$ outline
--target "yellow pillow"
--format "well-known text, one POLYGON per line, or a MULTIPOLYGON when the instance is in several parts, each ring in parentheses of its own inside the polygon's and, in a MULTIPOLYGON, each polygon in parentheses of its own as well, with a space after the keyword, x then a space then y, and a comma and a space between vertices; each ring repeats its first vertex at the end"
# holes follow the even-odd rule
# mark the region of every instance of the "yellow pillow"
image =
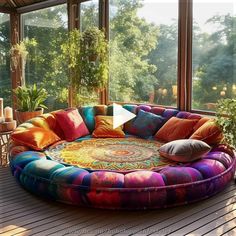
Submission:
POLYGON ((115 129, 113 129, 113 116, 105 116, 97 115, 99 116, 95 116, 95 129, 92 134, 93 137, 98 138, 121 138, 125 137, 125 134, 122 129, 122 126, 120 126, 115 129))

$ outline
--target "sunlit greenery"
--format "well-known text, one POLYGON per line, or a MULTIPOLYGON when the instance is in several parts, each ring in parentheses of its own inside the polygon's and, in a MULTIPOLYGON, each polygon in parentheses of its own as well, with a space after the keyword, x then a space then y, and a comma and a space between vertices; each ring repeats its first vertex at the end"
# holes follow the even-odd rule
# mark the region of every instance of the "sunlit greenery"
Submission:
POLYGON ((12 104, 11 100, 12 98, 11 86, 10 73, 10 57, 9 53, 10 47, 10 28, 9 15, 2 13, 0 13, 0 97, 4 98, 4 106, 11 106, 12 104))
POLYGON ((222 130, 222 131, 224 134, 224 141, 228 144, 232 146, 234 148, 236 148, 236 99, 220 99, 217 104, 216 109, 217 124, 219 125, 222 130))
POLYGON ((68 68, 70 72, 68 76, 70 81, 70 85, 74 88, 74 93, 77 93, 77 97, 74 97, 74 103, 79 105, 84 104, 84 97, 80 96, 83 90, 84 91, 90 94, 94 92, 105 88, 107 84, 108 80, 108 42, 105 37, 103 30, 100 30, 96 27, 89 27, 82 32, 77 29, 70 31, 65 42, 61 46, 61 55, 58 56, 58 60, 54 63, 63 64, 62 68, 68 68))

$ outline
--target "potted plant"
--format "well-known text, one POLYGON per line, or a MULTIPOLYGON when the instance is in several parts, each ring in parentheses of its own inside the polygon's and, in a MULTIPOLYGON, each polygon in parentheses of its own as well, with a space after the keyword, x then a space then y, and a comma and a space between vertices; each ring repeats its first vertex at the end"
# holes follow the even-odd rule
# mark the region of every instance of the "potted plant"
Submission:
POLYGON ((83 98, 83 94, 85 90, 89 94, 95 91, 98 91, 106 86, 108 79, 108 43, 105 37, 104 32, 96 27, 91 27, 81 33, 77 28, 68 33, 68 37, 65 43, 61 45, 62 52, 59 60, 67 66, 69 70, 70 85, 73 89, 76 94, 73 98, 74 98, 73 104, 80 104, 83 98))
POLYGON ((24 74, 26 61, 28 54, 28 50, 27 48, 31 47, 35 47, 37 44, 36 40, 34 38, 30 39, 27 38, 20 41, 20 42, 15 44, 11 46, 10 51, 10 68, 12 72, 17 71, 17 69, 19 69, 21 74, 21 85, 24 85, 24 74))
POLYGON ((233 148, 235 149, 236 145, 236 99, 231 99, 227 98, 227 99, 219 99, 216 105, 216 121, 217 123, 221 129, 224 135, 224 141, 228 144, 233 148))
POLYGON ((37 116, 43 114, 43 108, 47 109, 47 108, 44 104, 44 103, 47 98, 47 92, 42 88, 37 88, 36 84, 32 85, 34 86, 25 87, 27 86, 21 86, 17 87, 14 91, 14 93, 17 99, 18 108, 15 112, 16 116, 16 119, 19 124, 25 122, 25 121, 37 116))

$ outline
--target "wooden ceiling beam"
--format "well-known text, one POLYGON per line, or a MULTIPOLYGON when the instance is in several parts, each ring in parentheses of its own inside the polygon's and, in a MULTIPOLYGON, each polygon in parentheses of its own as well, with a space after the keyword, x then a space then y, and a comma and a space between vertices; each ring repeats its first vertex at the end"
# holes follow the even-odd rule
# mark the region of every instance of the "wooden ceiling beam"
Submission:
POLYGON ((0 13, 12 13, 16 12, 16 9, 15 8, 5 7, 0 6, 0 13))
POLYGON ((12 7, 17 8, 17 5, 14 0, 7 0, 7 3, 12 7))
POLYGON ((17 12, 20 13, 26 13, 32 11, 38 10, 49 7, 58 5, 63 4, 67 2, 66 0, 48 0, 46 1, 42 1, 28 5, 20 7, 17 8, 17 12))

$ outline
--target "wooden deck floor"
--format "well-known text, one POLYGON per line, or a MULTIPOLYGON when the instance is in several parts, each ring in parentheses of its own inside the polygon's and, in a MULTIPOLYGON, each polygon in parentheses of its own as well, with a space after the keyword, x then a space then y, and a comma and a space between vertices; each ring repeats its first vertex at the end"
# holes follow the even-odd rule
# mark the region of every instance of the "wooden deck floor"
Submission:
POLYGON ((52 235, 58 236, 63 235, 170 235, 174 236, 179 235, 189 235, 193 236, 198 235, 218 236, 219 235, 236 236, 236 186, 233 181, 229 185, 223 192, 211 198, 201 202, 184 206, 168 209, 148 211, 113 211, 81 208, 44 200, 32 195, 21 188, 10 174, 9 168, 0 168, 0 235, 6 236, 17 235, 35 235, 39 236, 52 235))

